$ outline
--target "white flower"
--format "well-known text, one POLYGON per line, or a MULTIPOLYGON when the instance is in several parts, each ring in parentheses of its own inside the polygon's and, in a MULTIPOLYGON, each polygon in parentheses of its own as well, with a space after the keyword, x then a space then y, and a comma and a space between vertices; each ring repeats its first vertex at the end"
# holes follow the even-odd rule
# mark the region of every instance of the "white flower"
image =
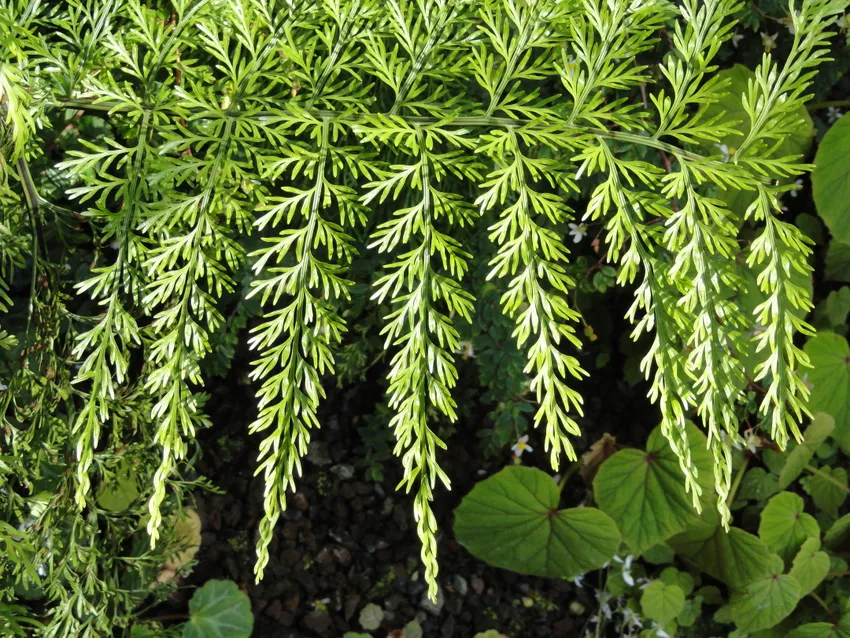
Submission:
POLYGON ((472 342, 468 340, 463 340, 458 342, 458 345, 454 352, 461 355, 464 360, 468 358, 476 358, 472 342))
POLYGON ((578 588, 582 588, 583 586, 583 575, 578 576, 572 580, 572 583, 578 588))
POLYGON ((622 611, 623 618, 626 625, 631 629, 638 628, 642 628, 642 624, 641 619, 631 608, 627 607, 623 607, 621 611, 622 611))
POLYGON ((656 631, 655 635, 659 638, 672 638, 669 634, 665 632, 661 626, 656 623, 654 623, 654 627, 656 631))
POLYGON ((765 52, 769 52, 776 48, 778 34, 769 34, 765 32, 761 32, 762 42, 765 52))
POLYGON ((519 438, 516 444, 511 448, 517 457, 521 457, 523 453, 527 451, 532 453, 533 448, 527 444, 528 439, 528 435, 524 435, 519 438))
POLYGON ((739 42, 744 39, 745 36, 736 32, 732 37, 731 40, 733 47, 737 49, 738 45, 739 42))
POLYGON ((757 448, 761 446, 762 442, 760 437, 754 434, 750 434, 746 440, 747 448, 752 454, 756 454, 757 448))
POLYGON ((848 20, 846 15, 842 15, 842 16, 838 18, 836 22, 836 26, 840 28, 839 29, 843 31, 847 29, 848 27, 848 20))
MULTIPOLYGON (((799 195, 799 190, 793 190, 789 193, 791 197, 795 198, 799 195)), ((799 186, 803 186, 803 180, 801 179, 797 179, 794 183, 799 186)))
POLYGON ((625 559, 622 559, 617 556, 613 557, 616 562, 622 563, 622 576, 625 583, 630 586, 635 586, 635 581, 633 577, 630 572, 630 568, 632 563, 633 557, 632 555, 627 555, 625 559))
POLYGON ((570 229, 568 234, 574 236, 574 243, 578 243, 585 237, 587 232, 587 228, 586 224, 580 224, 568 223, 568 226, 570 229))
POLYGON ((801 380, 806 387, 807 387, 809 391, 813 390, 814 386, 812 382, 808 380, 808 374, 807 372, 802 376, 801 380))
POLYGON ((612 619, 613 615, 609 602, 611 595, 606 591, 601 591, 603 592, 596 591, 595 596, 600 604, 600 610, 605 617, 610 621, 612 619))
POLYGON ((730 159, 735 153, 736 149, 725 144, 714 144, 715 147, 719 149, 722 155, 722 160, 724 163, 728 163, 730 159))
POLYGON ((834 124, 843 114, 838 107, 828 107, 827 112, 827 120, 829 124, 834 124))
POLYGON ((8 388, 8 386, 6 384, 0 383, 0 392, 6 391, 8 388))

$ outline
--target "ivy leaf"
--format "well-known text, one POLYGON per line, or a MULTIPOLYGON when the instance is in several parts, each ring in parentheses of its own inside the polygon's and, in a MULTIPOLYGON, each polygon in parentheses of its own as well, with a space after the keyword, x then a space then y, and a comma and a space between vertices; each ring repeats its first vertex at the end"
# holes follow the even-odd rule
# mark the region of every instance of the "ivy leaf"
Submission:
POLYGON ((772 563, 768 573, 747 586, 743 592, 732 603, 733 619, 739 631, 751 633, 775 626, 790 614, 795 608, 800 598, 800 584, 792 576, 782 574, 783 565, 781 560, 777 558, 772 563))
POLYGON ((776 552, 786 560, 790 560, 805 540, 812 536, 819 536, 820 530, 816 520, 811 515, 804 513, 804 501, 799 495, 789 492, 781 492, 770 499, 762 513, 759 528, 759 536, 769 549, 776 552))
POLYGON ((830 569, 830 559, 827 553, 820 551, 820 541, 818 537, 811 537, 804 542, 798 554, 794 559, 789 575, 795 578, 800 585, 800 598, 804 597, 813 591, 823 581, 830 569))
POLYGON ((685 532, 670 539, 668 543, 678 554, 690 560, 702 571, 736 589, 741 589, 767 572, 770 562, 771 553, 759 538, 737 527, 731 527, 727 533, 719 524, 719 518, 715 510, 707 510, 703 517, 691 524, 685 532))
POLYGON ((577 508, 558 510, 560 492, 550 476, 538 469, 514 466, 505 468, 497 474, 477 484, 456 510, 454 529, 457 540, 473 554, 492 565, 521 573, 569 579, 602 566, 613 557, 620 545, 620 534, 614 521, 602 511, 594 508, 577 508))
POLYGON ((842 617, 837 625, 825 622, 810 623, 800 626, 789 634, 786 638, 850 638, 850 614, 842 617))
POLYGON ((840 118, 829 130, 820 143, 815 161, 816 166, 811 176, 814 200, 819 214, 826 224, 835 240, 850 244, 850 182, 846 179, 850 166, 850 118, 840 118))
POLYGON ((663 625, 676 618, 683 609, 685 604, 685 594, 679 586, 667 584, 659 579, 649 584, 643 591, 640 601, 643 615, 663 625))
POLYGON ((846 470, 840 467, 823 467, 818 469, 817 473, 811 475, 802 480, 801 484, 805 491, 811 495, 816 505, 819 509, 834 515, 847 498, 848 492, 848 478, 846 470))
POLYGON ((824 412, 835 418, 835 431, 834 436, 844 450, 850 450, 850 346, 845 338, 835 333, 822 332, 808 340, 804 347, 805 353, 809 356, 813 368, 808 371, 808 380, 812 385, 809 408, 813 412, 824 412))
POLYGON ((801 474, 814 455, 816 450, 834 430, 835 422, 830 415, 820 412, 815 414, 812 422, 805 430, 803 443, 797 446, 789 453, 786 461, 779 475, 778 485, 780 489, 785 489, 801 474))
POLYGON ((233 581, 212 579, 206 582, 203 586, 196 590, 189 602, 190 617, 183 630, 182 638, 249 638, 253 629, 253 617, 249 598, 233 581))
MULTIPOLYGON (((683 475, 679 466, 679 461, 658 426, 650 435, 645 452, 635 449, 622 450, 611 457, 602 465, 594 481, 594 493, 598 507, 614 519, 622 532, 624 540, 636 555, 682 530, 696 517, 691 496, 685 493, 683 475)), ((708 451, 706 438, 695 426, 689 423, 687 429, 693 463, 698 472, 698 479, 705 495, 713 493, 713 461, 708 451)))

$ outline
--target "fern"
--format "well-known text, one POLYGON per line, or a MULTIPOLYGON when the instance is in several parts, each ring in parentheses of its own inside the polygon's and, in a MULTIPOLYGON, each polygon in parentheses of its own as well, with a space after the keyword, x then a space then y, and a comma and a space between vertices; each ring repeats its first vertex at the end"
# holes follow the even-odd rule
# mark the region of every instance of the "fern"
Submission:
POLYGON ((40 204, 26 166, 37 124, 63 108, 102 115, 115 135, 85 141, 56 166, 77 182, 66 195, 82 205, 96 259, 76 291, 95 302, 93 318, 56 308, 79 332, 70 358, 77 362, 73 440, 76 507, 88 507, 92 472, 105 425, 121 421, 120 405, 127 393, 143 392, 160 459, 148 505, 150 543, 156 543, 169 482, 186 459, 198 428, 205 426, 202 363, 210 354, 212 336, 223 326, 222 297, 238 290, 237 272, 249 262, 251 291, 264 309, 250 335, 259 413, 250 430, 261 434, 259 468, 266 485, 255 572, 262 578, 274 529, 294 486, 343 333, 359 227, 372 229, 368 247, 383 263, 373 282, 373 300, 383 307, 391 422, 405 474, 400 486, 411 491, 430 595, 437 594, 437 525, 431 502, 450 478, 440 469, 436 421, 456 419, 458 320, 471 321, 475 301, 462 279, 474 260, 486 258, 491 278, 504 279, 503 312, 512 320, 552 465, 574 459, 583 401, 574 384, 587 375, 575 353, 582 347, 565 226, 571 220, 597 221, 604 226, 604 244, 621 286, 634 286, 633 339, 649 334, 651 344, 641 365, 697 509, 705 502, 687 444, 686 421, 694 411, 705 427, 716 464, 717 507, 728 526, 732 445, 740 440, 735 409, 751 377, 767 386, 759 411, 780 447, 799 435, 808 392, 799 375, 808 362, 793 336, 814 331, 802 318, 811 305, 791 273, 809 273, 807 239, 780 216, 779 198, 809 166, 779 150, 794 129, 817 65, 827 58, 831 24, 849 6, 847 0, 804 0, 790 5, 795 36, 784 64, 766 53, 741 101, 750 120, 749 134, 728 162, 704 152, 729 132, 730 123, 708 116, 707 107, 728 93, 714 59, 731 34, 740 5, 734 0, 581 0, 364 0, 74 1, 47 14, 31 14, 24 2, 0 2, 3 210, 8 211, 0 230, 4 278, 26 263, 22 240, 33 245, 32 271, 39 272, 40 204), (734 301, 742 290, 739 237, 743 223, 759 229, 744 256, 767 299, 748 317, 734 301), (479 256, 462 243, 486 215, 492 252, 479 256), (753 338, 766 360, 750 372, 740 357, 755 321, 765 329, 753 338), (745 191, 752 202, 743 217, 730 210, 716 192, 725 189, 745 191), (658 68, 644 64, 660 46, 659 30, 668 33, 670 53, 658 68))

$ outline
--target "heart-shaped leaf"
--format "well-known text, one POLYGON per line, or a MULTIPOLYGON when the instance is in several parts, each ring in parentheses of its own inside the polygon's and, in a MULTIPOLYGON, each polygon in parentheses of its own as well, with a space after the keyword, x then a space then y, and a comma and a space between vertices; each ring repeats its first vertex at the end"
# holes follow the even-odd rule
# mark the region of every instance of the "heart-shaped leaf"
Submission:
POLYGON ((206 582, 203 586, 196 590, 189 602, 190 617, 183 630, 182 638, 249 638, 253 629, 253 617, 249 598, 233 581, 213 579, 206 582))
POLYGON ((792 558, 806 539, 812 536, 819 536, 820 530, 816 520, 810 515, 804 512, 804 501, 800 496, 791 492, 781 492, 770 499, 762 513, 759 528, 759 536, 767 547, 787 560, 792 558))
POLYGON ((845 451, 850 449, 850 348, 846 339, 838 334, 827 332, 821 332, 805 343, 804 350, 809 357, 813 368, 807 371, 807 379, 811 386, 811 394, 808 408, 813 412, 824 412, 835 418, 835 430, 833 435, 845 451))
POLYGON ((457 540, 473 554, 492 565, 521 573, 570 579, 600 567, 612 559, 620 544, 620 534, 614 521, 602 511, 592 508, 558 509, 560 492, 550 476, 534 468, 512 466, 477 484, 456 510, 454 529, 457 540))
POLYGON ((805 430, 803 443, 797 446, 789 453, 786 461, 779 474, 778 485, 781 489, 787 488, 803 471, 814 455, 817 449, 834 430, 835 424, 833 416, 820 412, 815 414, 812 422, 805 430))
POLYGON ((812 187, 814 200, 819 214, 826 224, 835 240, 842 242, 850 242, 850 182, 847 177, 850 166, 850 119, 843 117, 830 127, 819 146, 815 161, 816 166, 812 174, 812 187))
POLYGON ((768 573, 750 584, 745 589, 732 603, 733 619, 739 631, 750 633, 773 627, 789 615, 795 608, 800 598, 800 584, 791 576, 782 574, 782 562, 778 557, 772 564, 768 573))
POLYGON ((804 542, 798 554, 794 559, 789 575, 795 578, 800 585, 800 597, 806 596, 811 592, 823 581, 830 569, 830 560, 829 555, 822 551, 818 551, 820 547, 820 540, 816 537, 811 537, 804 542))
POLYGON ((842 617, 837 625, 825 622, 810 623, 800 626, 789 634, 786 638, 850 638, 850 614, 842 617))
MULTIPOLYGON (((594 494, 598 506, 615 520, 623 535, 623 539, 636 555, 684 529, 688 522, 696 518, 691 495, 684 493, 684 478, 678 459, 658 426, 649 436, 646 451, 624 449, 609 458, 601 467, 594 481, 594 494)), ((706 438, 695 426, 689 423, 687 429, 693 463, 698 472, 698 481, 703 489, 703 495, 707 501, 713 493, 713 460, 706 447, 706 438)))
POLYGON ((724 582, 732 588, 741 589, 767 572, 771 558, 771 553, 759 538, 739 528, 731 527, 727 533, 720 525, 716 510, 707 510, 702 517, 690 525, 685 532, 669 539, 668 543, 678 554, 687 558, 698 566, 704 572, 724 582))
POLYGON ((816 473, 800 481, 806 492, 811 495, 817 507, 821 510, 835 515, 848 496, 848 476, 846 470, 840 467, 824 467, 816 469, 816 473))
POLYGON ((643 591, 640 602, 643 615, 663 626, 677 617, 684 607, 685 601, 685 594, 678 585, 669 585, 662 581, 656 580, 649 584, 643 591))

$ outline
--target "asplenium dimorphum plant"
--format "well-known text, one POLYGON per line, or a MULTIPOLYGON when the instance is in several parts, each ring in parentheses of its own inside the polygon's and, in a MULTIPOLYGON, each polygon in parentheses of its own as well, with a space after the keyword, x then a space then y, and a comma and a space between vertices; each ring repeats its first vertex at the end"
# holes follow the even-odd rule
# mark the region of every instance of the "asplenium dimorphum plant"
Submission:
POLYGON ((262 577, 274 528, 305 455, 336 346, 346 328, 343 313, 352 281, 346 277, 359 225, 375 225, 368 249, 386 256, 373 296, 394 308, 384 319, 392 425, 405 472, 402 486, 415 493, 415 514, 431 596, 437 589, 436 521, 430 506, 438 483, 450 485, 437 456, 443 446, 428 415, 455 416, 457 321, 469 321, 475 301, 462 282, 472 259, 489 259, 492 277, 506 281, 502 305, 516 327, 552 466, 576 456, 569 437, 578 434, 582 400, 573 383, 586 375, 575 355, 579 314, 571 304, 565 225, 574 218, 602 222, 608 259, 619 267, 618 284, 634 287, 633 336, 653 335, 642 366, 662 416, 662 431, 676 452, 696 508, 701 496, 685 435, 685 418, 696 411, 716 461, 717 505, 727 525, 732 444, 739 440, 734 407, 750 376, 767 388, 759 410, 779 446, 798 436, 808 391, 799 374, 808 361, 793 337, 812 330, 800 317, 810 300, 793 276, 809 272, 807 239, 781 216, 780 198, 810 166, 780 152, 782 143, 795 130, 814 70, 827 57, 831 25, 849 4, 847 0, 790 2, 794 44, 784 62, 766 53, 742 99, 750 130, 729 159, 705 153, 730 127, 704 110, 726 92, 712 59, 731 36, 738 4, 731 0, 274 0, 74 0, 52 8, 23 0, 1 1, 0 102, 3 108, 3 264, 8 278, 12 265, 27 268, 34 283, 52 268, 45 239, 93 247, 95 258, 75 292, 94 301, 90 318, 63 311, 73 350, 62 360, 75 377, 73 441, 77 503, 85 507, 95 451, 121 410, 121 393, 130 386, 150 398, 150 424, 162 456, 150 499, 148 532, 156 544, 168 479, 184 460, 197 428, 208 422, 199 401, 211 338, 222 326, 221 297, 236 290, 235 272, 247 262, 264 312, 250 334, 259 413, 250 430, 261 435, 259 462, 266 486, 255 572, 262 577), (39 145, 38 128, 98 113, 117 134, 86 140, 57 163, 39 145), (26 159, 77 181, 66 193, 84 223, 56 231, 63 210, 35 192, 26 159), (749 317, 737 305, 739 257, 755 275, 765 299, 749 317), (488 215, 491 254, 471 255, 457 238, 488 215), (741 217, 715 194, 727 187, 747 192, 751 203, 741 217), (739 355, 750 338, 766 356, 748 372, 739 355), (640 146, 659 157, 658 166, 623 152, 640 146), (741 250, 737 234, 744 223, 757 233, 741 250), (568 200, 590 183, 590 198, 571 207, 568 200), (247 235, 259 236, 262 247, 246 254, 247 235))

